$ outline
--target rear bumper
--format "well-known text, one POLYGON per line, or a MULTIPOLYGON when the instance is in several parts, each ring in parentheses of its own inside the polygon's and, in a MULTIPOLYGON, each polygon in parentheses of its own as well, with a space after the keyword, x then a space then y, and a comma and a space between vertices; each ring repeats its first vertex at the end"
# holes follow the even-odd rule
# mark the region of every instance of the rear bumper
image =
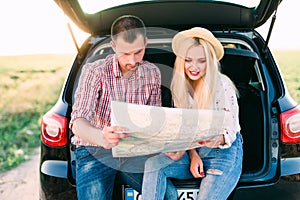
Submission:
MULTIPOLYGON (((55 160, 53 156, 49 156, 49 154, 42 154, 44 159, 42 159, 40 167, 40 199, 77 199, 76 194, 76 187, 71 184, 68 179, 68 162, 63 160, 55 160)), ((270 199, 274 200, 278 199, 300 199, 300 182, 290 182, 286 180, 280 179, 277 183, 262 187, 257 186, 253 186, 249 187, 245 186, 239 188, 231 195, 235 200, 242 199, 253 199, 257 200, 264 199, 270 199)), ((296 157, 294 158, 285 158, 281 159, 281 176, 285 176, 300 173, 300 158, 296 157)), ((59 155, 61 156, 66 149, 58 149, 59 153, 55 151, 54 155, 59 155)), ((48 147, 43 145, 42 148, 49 150, 48 147)), ((190 187, 195 188, 192 184, 190 187)), ((53 148, 50 152, 53 153, 53 148)))
MULTIPOLYGON (((76 194, 76 188, 70 184, 67 178, 67 161, 59 161, 49 160, 41 163, 40 178, 41 183, 40 192, 40 199, 77 199, 76 194)), ((241 199, 246 200, 251 199, 260 200, 268 199, 277 200, 288 199, 292 200, 300 199, 300 182, 291 182, 281 179, 276 184, 264 187, 246 188, 248 187, 238 188, 232 196, 234 200, 238 200, 241 199)), ((300 158, 290 159, 283 159, 281 166, 284 174, 298 171, 300 166, 299 162, 300 158)))
POLYGON ((46 160, 48 161, 44 161, 41 165, 40 171, 41 173, 46 175, 55 177, 59 178, 63 178, 67 179, 67 175, 68 163, 66 161, 52 160, 46 160))
POLYGON ((292 158, 282 158, 281 161, 281 176, 284 176, 296 174, 300 173, 300 157, 296 157, 292 158))

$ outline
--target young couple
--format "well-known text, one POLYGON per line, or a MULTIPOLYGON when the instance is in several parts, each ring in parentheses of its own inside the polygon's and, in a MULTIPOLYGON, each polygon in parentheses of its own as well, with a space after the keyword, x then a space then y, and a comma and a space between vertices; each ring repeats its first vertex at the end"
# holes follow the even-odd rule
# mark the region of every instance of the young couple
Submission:
POLYGON ((237 184, 242 171, 242 138, 239 133, 240 129, 238 118, 237 92, 233 84, 228 77, 219 72, 219 61, 225 53, 221 44, 207 29, 197 27, 180 32, 173 37, 172 46, 176 58, 171 86, 172 97, 175 107, 183 108, 224 110, 230 113, 230 126, 220 132, 219 136, 205 141, 199 141, 202 147, 184 152, 171 152, 154 155, 125 158, 113 158, 111 148, 117 145, 122 138, 128 137, 125 130, 121 127, 110 125, 110 102, 114 100, 146 105, 161 106, 161 77, 159 69, 153 64, 143 60, 147 41, 145 25, 137 16, 126 15, 115 20, 111 29, 111 45, 115 53, 95 62, 86 64, 83 68, 79 84, 75 94, 75 100, 71 117, 70 127, 74 133, 71 143, 76 145, 75 155, 76 161, 76 183, 78 199, 112 199, 115 178, 117 174, 121 176, 124 182, 142 193, 143 200, 150 200, 177 199, 177 191, 169 178, 183 179, 202 178, 198 199, 226 199, 237 184))

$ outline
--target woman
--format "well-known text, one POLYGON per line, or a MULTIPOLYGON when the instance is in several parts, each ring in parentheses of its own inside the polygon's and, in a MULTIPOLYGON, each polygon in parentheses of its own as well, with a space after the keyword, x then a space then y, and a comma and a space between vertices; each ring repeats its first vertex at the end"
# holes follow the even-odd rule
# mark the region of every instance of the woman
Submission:
POLYGON ((148 200, 161 200, 165 197, 166 183, 168 178, 184 179, 197 178, 202 178, 197 199, 212 200, 226 199, 235 187, 240 177, 242 169, 242 138, 239 132, 240 128, 238 117, 237 91, 230 79, 219 71, 219 60, 224 56, 224 50, 222 44, 214 36, 211 32, 203 28, 198 27, 180 32, 173 37, 172 45, 173 50, 176 55, 173 78, 171 84, 171 91, 175 107, 197 109, 205 109, 224 110, 230 114, 230 119, 229 124, 225 129, 220 132, 218 136, 208 140, 199 142, 202 146, 196 149, 192 149, 186 152, 175 152, 163 153, 147 160, 145 170, 142 192, 143 199, 148 200))

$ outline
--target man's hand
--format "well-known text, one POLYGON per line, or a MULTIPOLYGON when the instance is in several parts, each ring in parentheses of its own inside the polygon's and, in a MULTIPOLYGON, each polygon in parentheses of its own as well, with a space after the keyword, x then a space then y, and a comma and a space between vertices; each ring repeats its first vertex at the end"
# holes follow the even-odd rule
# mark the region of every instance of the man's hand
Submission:
POLYGON ((116 126, 109 127, 105 126, 102 132, 103 134, 103 143, 102 147, 106 149, 110 149, 115 146, 117 146, 122 138, 124 138, 128 137, 128 134, 126 134, 126 130, 123 128, 116 126))
POLYGON ((98 146, 100 146, 106 149, 110 149, 118 144, 121 138, 129 137, 128 136, 125 132, 124 128, 119 127, 115 126, 111 127, 106 127, 102 130, 91 125, 90 122, 83 118, 79 118, 74 121, 72 129, 73 133, 77 135, 85 141, 89 143, 94 144, 98 146))

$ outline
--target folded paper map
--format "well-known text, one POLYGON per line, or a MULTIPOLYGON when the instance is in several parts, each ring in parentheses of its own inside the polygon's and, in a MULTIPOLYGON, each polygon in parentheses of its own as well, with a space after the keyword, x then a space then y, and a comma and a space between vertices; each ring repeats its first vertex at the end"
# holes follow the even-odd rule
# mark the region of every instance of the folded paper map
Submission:
POLYGON ((201 146, 198 142, 217 136, 228 126, 228 121, 229 113, 225 111, 205 110, 173 108, 162 107, 132 104, 123 102, 112 101, 111 106, 111 125, 115 125, 124 127, 129 135, 129 137, 122 139, 117 146, 112 149, 113 155, 115 157, 128 157, 146 155, 164 152, 170 152, 186 150, 201 146))

